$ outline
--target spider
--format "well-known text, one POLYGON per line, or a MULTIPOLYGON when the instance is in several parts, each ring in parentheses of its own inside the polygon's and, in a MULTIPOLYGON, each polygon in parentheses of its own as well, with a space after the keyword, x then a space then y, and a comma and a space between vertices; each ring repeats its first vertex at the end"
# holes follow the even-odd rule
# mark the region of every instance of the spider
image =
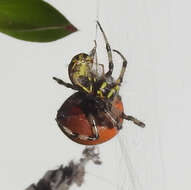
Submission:
MULTIPOLYGON (((126 58, 117 50, 113 50, 113 52, 117 53, 121 58, 123 62, 121 70, 117 80, 114 80, 112 76, 114 66, 112 56, 112 52, 111 48, 104 31, 102 27, 97 20, 97 24, 103 36, 106 46, 107 53, 108 57, 109 67, 108 71, 105 74, 103 65, 97 63, 97 54, 96 50, 97 46, 96 40, 94 47, 89 54, 81 53, 73 57, 69 65, 68 69, 69 77, 72 83, 67 83, 62 80, 58 78, 54 77, 53 78, 58 84, 63 85, 68 88, 78 91, 72 104, 78 100, 78 104, 85 114, 88 121, 91 126, 92 135, 88 136, 74 132, 70 128, 70 126, 63 126, 60 121, 60 117, 64 117, 63 109, 67 109, 66 106, 60 109, 56 119, 58 124, 64 133, 68 136, 74 139, 80 139, 86 141, 97 141, 100 137, 99 131, 97 125, 98 118, 102 121, 101 126, 104 123, 109 122, 111 127, 119 130, 122 128, 122 124, 121 120, 125 119, 132 121, 137 125, 141 127, 145 127, 145 124, 132 116, 126 115, 123 111, 123 109, 119 111, 114 105, 116 101, 120 102, 119 90, 121 85, 123 81, 124 74, 126 70, 127 62, 126 58), (98 70, 99 65, 102 69, 103 72, 99 73, 98 70)), ((68 101, 72 102, 72 98, 68 101)))

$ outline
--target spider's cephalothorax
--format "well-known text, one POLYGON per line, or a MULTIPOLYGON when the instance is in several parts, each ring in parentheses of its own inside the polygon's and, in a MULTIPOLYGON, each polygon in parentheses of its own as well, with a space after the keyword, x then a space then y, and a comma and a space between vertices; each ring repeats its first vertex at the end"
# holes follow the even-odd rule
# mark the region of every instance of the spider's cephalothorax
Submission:
POLYGON ((91 65, 93 65, 93 61, 92 56, 91 58, 88 54, 82 53, 80 54, 79 54, 74 57, 73 58, 70 64, 69 63, 68 71, 70 79, 74 85, 86 93, 91 94, 92 94, 93 90, 93 80, 91 70, 91 65))
MULTIPOLYGON (((125 119, 133 121, 136 124, 144 128, 145 124, 133 117, 124 114, 123 111, 117 114, 115 105, 114 101, 121 101, 118 94, 121 83, 122 83, 127 64, 125 57, 117 50, 112 50, 115 52, 122 58, 123 64, 118 78, 115 80, 112 78, 113 66, 112 52, 106 36, 99 22, 96 22, 103 35, 106 44, 107 56, 108 54, 109 69, 105 74, 104 70, 104 66, 97 63, 97 55, 96 51, 97 45, 95 40, 95 46, 89 54, 81 53, 73 57, 68 69, 70 79, 72 82, 72 84, 64 82, 60 79, 53 77, 58 83, 72 89, 80 91, 80 95, 75 97, 75 104, 77 100, 82 103, 77 104, 82 108, 86 115, 88 121, 91 125, 92 131, 92 135, 86 136, 74 132, 68 128, 62 126, 62 130, 69 136, 73 138, 77 138, 83 140, 92 141, 96 141, 99 137, 99 132, 96 121, 100 119, 105 120, 111 124, 113 128, 122 129, 122 123, 119 119, 125 119), (102 73, 98 72, 98 67, 102 67, 102 73)), ((58 118, 57 119, 58 125, 61 125, 58 118)), ((58 117, 60 117, 60 115, 58 112, 58 117)))

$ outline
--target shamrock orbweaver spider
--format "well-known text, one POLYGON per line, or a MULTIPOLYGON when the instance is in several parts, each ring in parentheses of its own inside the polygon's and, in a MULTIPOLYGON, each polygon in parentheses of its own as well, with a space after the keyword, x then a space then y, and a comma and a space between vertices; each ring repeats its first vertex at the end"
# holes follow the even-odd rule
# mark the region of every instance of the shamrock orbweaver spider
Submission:
POLYGON ((56 83, 63 85, 68 88, 79 91, 70 97, 69 97, 58 111, 56 119, 57 123, 60 128, 69 138, 78 143, 83 144, 90 145, 102 143, 110 139, 117 134, 122 127, 123 119, 130 120, 140 127, 144 127, 146 125, 132 116, 126 115, 123 111, 123 105, 121 101, 121 97, 119 95, 119 91, 121 83, 122 83, 127 64, 126 58, 117 50, 112 50, 116 53, 121 57, 123 64, 118 78, 115 81, 112 76, 113 70, 114 64, 113 66, 112 52, 106 36, 98 20, 97 23, 105 41, 108 58, 109 66, 109 70, 104 74, 104 66, 97 63, 97 55, 96 51, 97 45, 95 40, 95 47, 91 51, 89 55, 85 53, 81 53, 73 57, 69 65, 68 69, 69 77, 72 83, 67 83, 60 79, 55 77, 52 78, 58 82, 56 83), (98 72, 98 66, 102 66, 102 71, 101 76, 98 72))

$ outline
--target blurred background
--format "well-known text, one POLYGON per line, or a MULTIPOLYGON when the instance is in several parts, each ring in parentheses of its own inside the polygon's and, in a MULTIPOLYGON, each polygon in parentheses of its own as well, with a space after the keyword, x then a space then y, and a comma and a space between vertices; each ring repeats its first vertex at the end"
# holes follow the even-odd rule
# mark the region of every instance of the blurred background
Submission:
MULTIPOLYGON (((0 139, 0 170, 1 188, 19 190, 24 189, 38 180, 48 170, 57 168, 61 164, 67 164, 71 159, 78 160, 84 147, 71 141, 60 131, 55 121, 57 111, 63 103, 74 91, 58 85, 51 77, 55 76, 69 82, 67 68, 73 56, 81 52, 89 53, 93 46, 95 38, 98 43, 98 61, 107 68, 108 61, 104 42, 99 30, 96 33, 96 18, 100 21, 112 48, 117 49, 125 55, 128 61, 128 66, 120 92, 126 113, 135 116, 147 124, 146 128, 142 129, 129 122, 125 121, 119 135, 107 143, 99 145, 103 163, 100 167, 90 163, 87 168, 85 183, 80 189, 101 189, 105 188, 125 190, 175 190, 191 188, 190 178, 191 166, 190 161, 191 157, 190 144, 190 97, 191 93, 190 82, 190 47, 191 41, 190 34, 191 30, 190 21, 190 1, 165 0, 155 1, 147 0, 143 1, 139 0, 132 1, 128 0, 110 1, 89 0, 78 1, 48 0, 50 4, 54 6, 70 20, 80 31, 55 42, 47 43, 34 43, 17 40, 0 33, 0 52, 1 56, 0 73, 0 112, 1 116, 0 123, 1 128, 0 139)), ((122 65, 121 59, 114 55, 114 76, 117 76, 122 65)), ((71 189, 78 189, 74 185, 71 189)))

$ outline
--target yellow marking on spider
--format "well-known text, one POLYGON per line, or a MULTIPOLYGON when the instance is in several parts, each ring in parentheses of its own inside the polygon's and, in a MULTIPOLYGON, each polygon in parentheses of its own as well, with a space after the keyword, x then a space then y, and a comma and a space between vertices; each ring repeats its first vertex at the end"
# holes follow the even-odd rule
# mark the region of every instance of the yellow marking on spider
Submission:
POLYGON ((104 81, 102 85, 101 85, 100 89, 104 89, 107 85, 106 81, 105 83, 104 81))
POLYGON ((75 59, 71 62, 73 62, 72 71, 76 65, 78 62, 78 61, 79 60, 75 59))
POLYGON ((80 54, 79 57, 80 60, 83 60, 84 58, 83 54, 80 54))
POLYGON ((94 60, 89 56, 85 58, 87 59, 85 60, 92 62, 94 60))
POLYGON ((109 98, 118 91, 119 91, 119 86, 117 84, 114 88, 113 87, 109 93, 108 92, 107 98, 109 98))
POLYGON ((71 62, 75 63, 79 60, 75 59, 72 59, 74 60, 71 62))
POLYGON ((93 81, 96 82, 96 78, 94 76, 93 81))
POLYGON ((74 78, 77 84, 78 85, 85 91, 88 93, 92 93, 93 89, 92 82, 92 78, 90 74, 89 69, 87 66, 88 65, 82 64, 81 63, 80 70, 76 71, 74 74, 74 78), (87 77, 89 82, 89 86, 90 84, 89 88, 86 87, 80 83, 78 79, 80 79, 80 77, 87 77))
POLYGON ((88 88, 84 86, 80 83, 77 81, 76 80, 77 85, 81 87, 82 89, 88 93, 92 93, 93 89, 93 86, 92 85, 88 86, 90 87, 88 88))
POLYGON ((101 90, 98 90, 97 92, 97 96, 98 94, 100 98, 104 98, 103 94, 101 90))
POLYGON ((106 82, 103 82, 99 90, 97 90, 97 94, 102 98, 104 98, 103 93, 104 88, 108 85, 107 84, 106 82))
POLYGON ((80 85, 83 89, 85 91, 88 93, 92 93, 92 85, 90 85, 89 89, 81 85, 80 85))

